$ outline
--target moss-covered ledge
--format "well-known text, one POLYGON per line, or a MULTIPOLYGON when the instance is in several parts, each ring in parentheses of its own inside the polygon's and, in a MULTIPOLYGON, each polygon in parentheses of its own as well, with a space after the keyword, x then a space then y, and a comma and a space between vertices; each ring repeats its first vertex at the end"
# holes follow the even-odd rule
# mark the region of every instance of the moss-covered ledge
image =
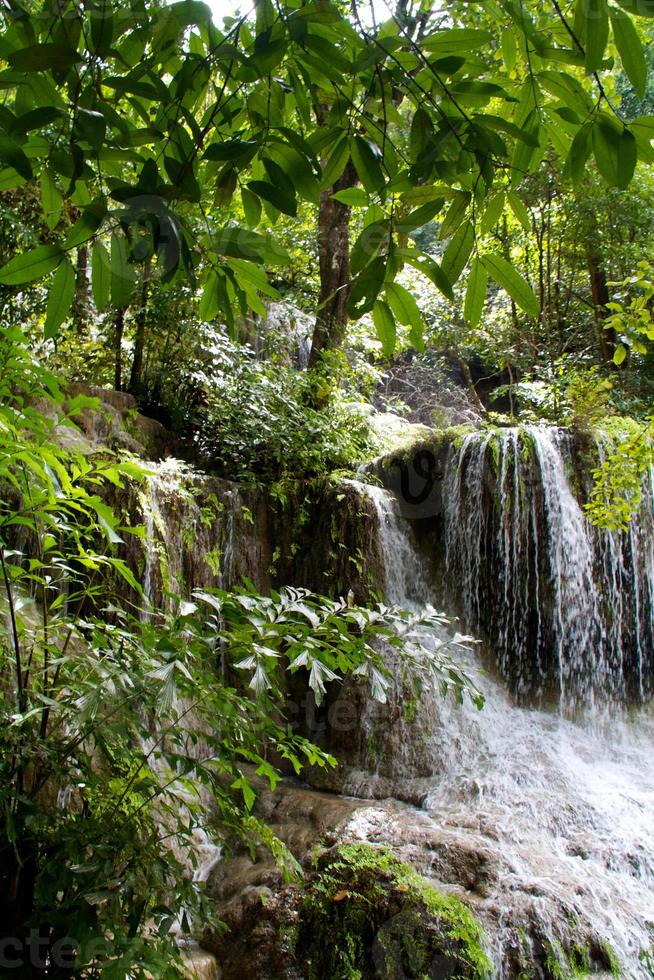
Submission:
POLYGON ((352 843, 336 847, 322 854, 315 872, 308 879, 299 905, 294 947, 295 956, 301 963, 309 980, 363 980, 368 977, 389 978, 427 978, 436 976, 481 979, 491 976, 491 963, 485 951, 485 936, 470 910, 458 898, 440 892, 386 848, 364 843, 352 843))
POLYGON ((237 928, 221 936, 204 937, 220 961, 223 980, 237 980, 248 975, 262 980, 411 980, 427 980, 437 977, 465 980, 486 980, 492 976, 492 966, 486 951, 486 936, 468 907, 456 897, 437 890, 408 864, 398 859, 391 850, 373 843, 341 843, 322 851, 300 881, 273 891, 259 889, 249 902, 246 895, 237 928))
POLYGON ((377 480, 397 497, 402 516, 416 520, 431 518, 440 513, 442 504, 441 496, 442 485, 451 448, 459 446, 466 436, 475 431, 471 425, 461 425, 432 431, 373 460, 364 468, 367 475, 377 480))

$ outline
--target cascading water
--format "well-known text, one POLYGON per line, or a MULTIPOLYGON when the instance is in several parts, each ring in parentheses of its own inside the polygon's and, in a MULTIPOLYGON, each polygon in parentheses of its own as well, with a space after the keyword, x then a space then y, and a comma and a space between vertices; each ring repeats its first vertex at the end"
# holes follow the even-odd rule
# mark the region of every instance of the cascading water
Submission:
POLYGON ((575 452, 570 436, 561 430, 534 426, 468 435, 459 449, 452 449, 443 483, 444 597, 457 605, 469 628, 480 632, 492 648, 499 670, 515 694, 531 699, 555 700, 566 710, 593 706, 607 699, 643 701, 651 692, 654 657, 651 626, 654 607, 654 534, 650 480, 641 515, 626 534, 595 530, 586 519, 570 484, 574 476, 583 483, 583 473, 575 473, 575 452))
MULTIPOLYGON (((401 799, 420 799, 420 809, 393 812, 392 819, 403 823, 407 834, 427 820, 434 829, 423 869, 439 875, 437 853, 452 856, 442 882, 466 888, 465 895, 488 930, 496 977, 573 975, 563 952, 577 944, 609 976, 609 947, 618 959, 622 978, 654 976, 651 954, 654 935, 654 843, 650 834, 654 819, 654 718, 643 709, 637 716, 587 718, 577 723, 560 713, 515 706, 500 680, 487 675, 481 681, 487 704, 480 713, 469 703, 461 707, 426 693, 412 722, 398 722, 393 743, 387 713, 362 712, 369 738, 385 739, 382 755, 395 754, 400 764, 381 789, 401 799), (484 871, 471 885, 470 854, 484 871)), ((506 433, 496 472, 500 505, 491 520, 483 505, 485 467, 491 439, 476 435, 459 451, 449 523, 448 560, 451 571, 459 547, 458 567, 465 570, 465 608, 482 616, 487 600, 477 583, 487 575, 482 563, 493 553, 504 557, 507 565, 493 568, 498 607, 505 603, 509 620, 498 635, 501 656, 510 657, 510 642, 518 643, 518 658, 525 656, 528 639, 539 638, 539 657, 529 676, 546 667, 544 637, 556 645, 557 663, 565 663, 581 643, 591 669, 615 677, 605 653, 604 611, 597 583, 598 556, 618 572, 626 557, 642 555, 644 528, 634 528, 630 551, 609 552, 607 539, 589 530, 565 480, 558 434, 538 431, 531 437, 538 478, 528 487, 520 470, 528 464, 517 431, 506 433), (518 607, 521 601, 535 604, 548 588, 556 605, 552 625, 529 621, 518 607), (554 565, 549 583, 543 556, 554 565), (549 516, 548 533, 543 535, 543 511, 549 516), (455 538, 453 522, 462 525, 455 538)), ((400 516, 398 504, 388 491, 367 487, 378 511, 388 599, 411 607, 431 596, 423 575, 424 559, 415 551, 412 526, 400 516)), ((343 789, 362 795, 380 795, 379 775, 366 757, 349 783, 345 773, 343 789)), ((564 685, 574 682, 577 660, 562 670, 564 685)), ((638 559, 639 576, 650 574, 645 562, 638 559)), ((482 656, 473 652, 468 656, 482 669, 482 656)))

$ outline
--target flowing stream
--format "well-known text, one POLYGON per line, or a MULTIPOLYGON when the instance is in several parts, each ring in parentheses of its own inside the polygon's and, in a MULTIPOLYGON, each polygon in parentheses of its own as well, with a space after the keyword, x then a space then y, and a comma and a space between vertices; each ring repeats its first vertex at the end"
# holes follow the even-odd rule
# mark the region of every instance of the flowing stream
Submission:
MULTIPOLYGON (((478 849, 494 869, 474 905, 489 934, 497 977, 506 976, 514 945, 548 942, 554 951, 566 928, 596 935, 614 950, 625 978, 654 976, 647 961, 654 939, 654 716, 645 706, 630 712, 616 705, 633 675, 641 695, 647 680, 643 667, 652 640, 652 528, 651 513, 625 536, 598 534, 588 525, 570 487, 563 436, 555 430, 532 430, 524 435, 513 429, 505 433, 494 451, 492 513, 488 507, 491 435, 473 434, 454 455, 446 484, 445 559, 450 589, 458 592, 466 629, 491 621, 500 676, 519 677, 513 695, 538 690, 538 676, 554 670, 559 703, 543 711, 516 703, 495 671, 480 676, 487 703, 480 713, 469 702, 461 708, 435 697, 423 698, 409 737, 425 742, 433 758, 432 774, 423 780, 422 807, 441 832, 478 849), (565 711, 574 702, 584 705, 583 716, 565 711), (490 573, 484 562, 495 561, 490 573)), ((429 599, 437 606, 443 604, 424 578, 425 558, 416 551, 413 527, 400 516, 396 500, 388 491, 368 487, 378 512, 388 599, 413 608, 429 599)), ((394 794, 403 799, 402 782, 411 775, 405 770, 397 775, 394 794)), ((475 651, 468 660, 481 672, 488 661, 475 651)))

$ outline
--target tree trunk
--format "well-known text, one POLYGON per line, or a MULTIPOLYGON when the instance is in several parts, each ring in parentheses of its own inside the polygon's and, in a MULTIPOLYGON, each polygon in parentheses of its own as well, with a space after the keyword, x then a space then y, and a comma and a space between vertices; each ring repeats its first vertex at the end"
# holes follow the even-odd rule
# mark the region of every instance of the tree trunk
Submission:
POLYGON ((335 192, 356 186, 357 178, 355 168, 350 160, 343 174, 333 186, 321 194, 318 224, 318 243, 320 278, 319 302, 308 365, 310 369, 317 364, 324 351, 336 348, 343 342, 348 319, 347 308, 349 293, 349 233, 350 207, 332 199, 335 192))
POLYGON ((128 390, 134 397, 139 395, 141 386, 146 330, 148 293, 149 289, 149 266, 145 266, 143 272, 140 307, 136 316, 136 327, 135 342, 132 365, 128 390))
POLYGON ((114 343, 114 386, 117 391, 122 391, 122 343, 124 328, 124 322, 125 308, 116 309, 114 323, 115 330, 114 343))
POLYGON ((610 301, 610 296, 605 271, 600 258, 592 249, 588 254, 587 260, 592 300, 600 351, 603 363, 607 365, 612 365, 616 342, 616 334, 613 328, 607 329, 604 324, 609 313, 605 305, 610 301))

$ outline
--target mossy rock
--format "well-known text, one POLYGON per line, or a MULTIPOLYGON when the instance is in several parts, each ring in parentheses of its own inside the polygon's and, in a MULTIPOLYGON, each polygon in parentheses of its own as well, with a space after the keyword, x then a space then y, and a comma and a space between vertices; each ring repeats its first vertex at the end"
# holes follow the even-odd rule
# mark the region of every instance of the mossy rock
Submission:
POLYGON ((396 859, 388 849, 358 842, 333 848, 321 857, 317 871, 308 882, 298 909, 295 954, 308 980, 381 980, 453 978, 480 980, 491 975, 491 964, 484 950, 484 935, 469 909, 455 897, 443 894, 431 886, 408 865, 396 859))

